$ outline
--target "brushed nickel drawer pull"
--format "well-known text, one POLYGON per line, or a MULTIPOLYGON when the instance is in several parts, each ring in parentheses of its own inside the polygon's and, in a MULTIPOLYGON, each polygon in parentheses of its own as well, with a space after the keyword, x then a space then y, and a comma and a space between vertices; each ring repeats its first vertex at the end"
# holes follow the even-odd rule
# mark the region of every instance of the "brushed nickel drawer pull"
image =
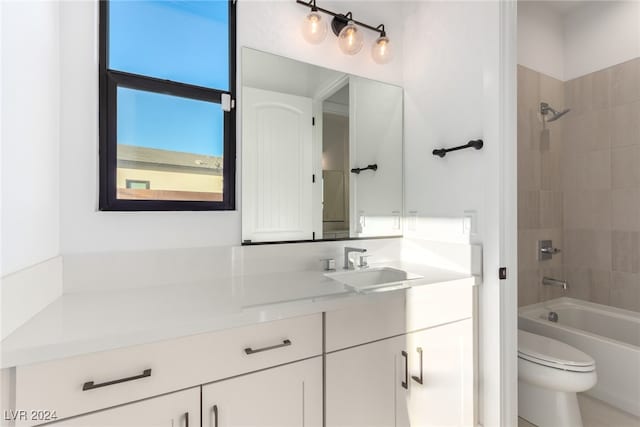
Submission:
POLYGON ((288 339, 286 339, 280 344, 257 349, 253 349, 250 347, 245 348, 244 350, 247 355, 249 355, 257 353, 266 351, 280 348, 289 346, 293 343, 288 339))
POLYGON ((151 369, 145 369, 142 374, 125 378, 115 380, 102 383, 96 384, 92 381, 85 382, 83 385, 82 390, 85 391, 98 388, 112 385, 130 381, 136 380, 151 376, 151 369))

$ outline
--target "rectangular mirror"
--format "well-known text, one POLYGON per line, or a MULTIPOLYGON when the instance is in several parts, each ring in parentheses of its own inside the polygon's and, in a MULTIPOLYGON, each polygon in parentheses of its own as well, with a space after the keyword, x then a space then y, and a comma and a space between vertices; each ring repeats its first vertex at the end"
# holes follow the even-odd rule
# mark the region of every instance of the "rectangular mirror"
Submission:
POLYGON ((241 109, 242 143, 242 244, 400 236, 402 232, 403 188, 403 88, 247 48, 242 49, 241 109))

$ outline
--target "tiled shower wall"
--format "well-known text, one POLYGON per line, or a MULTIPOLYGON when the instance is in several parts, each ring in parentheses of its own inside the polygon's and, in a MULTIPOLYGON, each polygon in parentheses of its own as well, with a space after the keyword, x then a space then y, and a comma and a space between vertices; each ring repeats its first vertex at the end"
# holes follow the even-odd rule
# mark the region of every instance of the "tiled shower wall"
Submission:
POLYGON ((524 67, 518 69, 518 154, 519 266, 519 304, 523 305, 564 295, 561 290, 542 287, 541 279, 544 274, 569 281, 568 296, 633 310, 640 311, 640 58, 563 83, 524 67), (571 112, 555 122, 543 126, 537 113, 540 101, 547 102, 557 109, 571 108, 571 112), (550 237, 563 252, 551 261, 537 261, 536 240, 550 237))
POLYGON ((564 277, 562 263, 563 254, 556 255, 552 260, 541 262, 537 261, 537 241, 543 239, 551 239, 556 247, 563 248, 562 215, 562 170, 560 166, 563 143, 563 119, 543 125, 539 112, 541 100, 559 108, 565 104, 563 82, 519 65, 518 70, 518 217, 519 283, 518 296, 520 306, 559 296, 561 292, 541 285, 543 275, 560 279, 564 277))

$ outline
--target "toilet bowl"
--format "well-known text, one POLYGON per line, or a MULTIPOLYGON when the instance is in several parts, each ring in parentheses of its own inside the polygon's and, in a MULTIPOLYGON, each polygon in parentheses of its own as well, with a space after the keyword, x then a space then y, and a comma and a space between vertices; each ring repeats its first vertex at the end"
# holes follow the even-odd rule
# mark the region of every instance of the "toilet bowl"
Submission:
POLYGON ((597 377, 594 359, 577 349, 559 341, 546 337, 519 330, 518 335, 518 404, 519 416, 540 427, 583 427, 576 393, 588 390, 596 384, 597 377))

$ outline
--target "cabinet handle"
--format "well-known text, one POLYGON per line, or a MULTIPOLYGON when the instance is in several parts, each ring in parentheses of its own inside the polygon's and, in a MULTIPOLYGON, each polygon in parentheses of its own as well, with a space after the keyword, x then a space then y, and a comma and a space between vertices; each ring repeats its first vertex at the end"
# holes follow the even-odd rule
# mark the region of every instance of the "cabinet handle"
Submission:
POLYGON ((109 381, 102 383, 96 384, 92 381, 85 382, 83 385, 82 390, 85 391, 98 388, 112 385, 130 381, 141 379, 146 377, 150 377, 152 370, 150 369, 145 369, 142 374, 115 380, 109 381))
POLYGON ((250 347, 245 348, 244 350, 247 355, 249 355, 257 353, 289 346, 292 344, 290 340, 289 339, 285 339, 281 344, 277 344, 272 346, 265 347, 257 349, 253 349, 250 347))
POLYGON ((212 409, 214 416, 214 427, 218 427, 218 409, 217 405, 213 405, 212 409))
POLYGON ((189 427, 189 412, 185 412, 184 416, 185 420, 185 427, 189 427))
POLYGON ((420 375, 419 377, 415 376, 412 376, 412 379, 418 383, 422 385, 423 383, 423 351, 421 347, 417 347, 417 349, 416 349, 419 354, 420 375))
POLYGON ((404 357, 405 361, 405 366, 404 381, 401 383, 402 387, 408 390, 408 355, 406 351, 401 351, 401 355, 404 357))

